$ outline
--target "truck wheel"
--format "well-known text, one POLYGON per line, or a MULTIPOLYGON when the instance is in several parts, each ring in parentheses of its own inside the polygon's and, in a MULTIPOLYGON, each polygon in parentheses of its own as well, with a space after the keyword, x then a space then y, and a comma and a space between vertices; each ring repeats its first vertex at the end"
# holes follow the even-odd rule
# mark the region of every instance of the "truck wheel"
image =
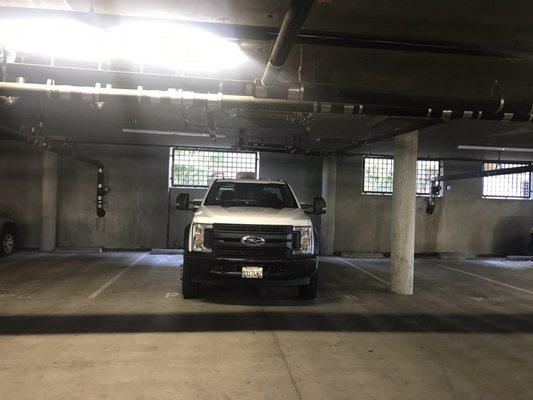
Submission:
POLYGON ((184 299, 193 299, 198 298, 199 294, 199 283, 193 282, 191 278, 188 266, 184 263, 183 267, 182 278, 182 294, 184 299))
POLYGON ((0 234, 0 255, 5 256, 9 255, 14 251, 15 247, 15 237, 13 233, 8 230, 3 230, 0 234))
POLYGON ((310 278, 310 283, 307 285, 301 285, 298 287, 299 291, 300 298, 306 300, 311 300, 316 298, 318 289, 318 271, 310 278))

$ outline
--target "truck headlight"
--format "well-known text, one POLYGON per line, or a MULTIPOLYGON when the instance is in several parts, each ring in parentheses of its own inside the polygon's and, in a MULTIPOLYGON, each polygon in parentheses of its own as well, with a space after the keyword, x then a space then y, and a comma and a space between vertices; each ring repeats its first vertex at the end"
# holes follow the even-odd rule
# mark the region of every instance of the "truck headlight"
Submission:
POLYGON ((293 246, 292 250, 293 254, 298 255, 313 254, 314 250, 313 237, 313 231, 312 227, 293 227, 293 246))
POLYGON ((212 252, 212 245, 213 237, 212 239, 213 225, 211 224, 203 224, 195 223, 192 227, 192 251, 203 252, 212 252))

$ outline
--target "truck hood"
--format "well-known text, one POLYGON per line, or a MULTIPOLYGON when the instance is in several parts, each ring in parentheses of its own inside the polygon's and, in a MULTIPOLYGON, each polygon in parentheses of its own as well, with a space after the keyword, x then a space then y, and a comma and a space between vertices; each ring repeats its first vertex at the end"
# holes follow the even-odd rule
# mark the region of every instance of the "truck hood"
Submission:
POLYGON ((256 207, 233 207, 211 206, 201 206, 195 214, 192 222, 199 223, 205 223, 209 224, 218 223, 233 224, 282 225, 305 226, 311 226, 311 220, 301 208, 286 208, 280 209, 256 207))

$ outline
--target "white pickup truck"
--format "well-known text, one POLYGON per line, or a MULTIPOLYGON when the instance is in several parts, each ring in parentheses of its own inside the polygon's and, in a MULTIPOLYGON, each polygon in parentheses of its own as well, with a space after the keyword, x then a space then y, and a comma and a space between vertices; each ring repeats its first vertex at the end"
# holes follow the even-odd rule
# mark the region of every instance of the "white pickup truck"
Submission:
POLYGON ((203 200, 191 202, 186 192, 177 196, 176 209, 194 211, 192 222, 185 230, 183 271, 182 276, 182 292, 184 298, 198 298, 200 284, 230 284, 293 285, 299 288, 300 298, 313 299, 317 296, 318 270, 316 236, 309 213, 322 214, 326 212, 326 204, 322 198, 316 197, 312 205, 300 204, 287 182, 253 179, 217 179, 210 186, 203 200))

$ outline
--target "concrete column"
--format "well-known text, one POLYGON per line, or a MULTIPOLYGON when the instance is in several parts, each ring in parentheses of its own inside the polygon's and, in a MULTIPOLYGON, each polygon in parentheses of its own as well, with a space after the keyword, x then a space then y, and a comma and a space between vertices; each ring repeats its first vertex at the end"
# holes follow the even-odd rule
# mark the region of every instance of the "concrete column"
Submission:
POLYGON ((418 138, 418 130, 398 136, 394 140, 394 173, 391 226, 391 289, 392 293, 409 295, 413 294, 414 264, 415 226, 416 191, 416 169, 418 138))
POLYGON ((42 194, 42 209, 40 247, 40 251, 53 251, 56 246, 57 207, 58 181, 58 158, 57 154, 48 151, 44 151, 43 155, 42 194))
POLYGON ((321 245, 320 254, 325 255, 333 255, 334 251, 335 216, 335 200, 337 171, 337 157, 324 157, 323 160, 322 187, 322 197, 325 199, 327 207, 327 212, 321 216, 321 245))

